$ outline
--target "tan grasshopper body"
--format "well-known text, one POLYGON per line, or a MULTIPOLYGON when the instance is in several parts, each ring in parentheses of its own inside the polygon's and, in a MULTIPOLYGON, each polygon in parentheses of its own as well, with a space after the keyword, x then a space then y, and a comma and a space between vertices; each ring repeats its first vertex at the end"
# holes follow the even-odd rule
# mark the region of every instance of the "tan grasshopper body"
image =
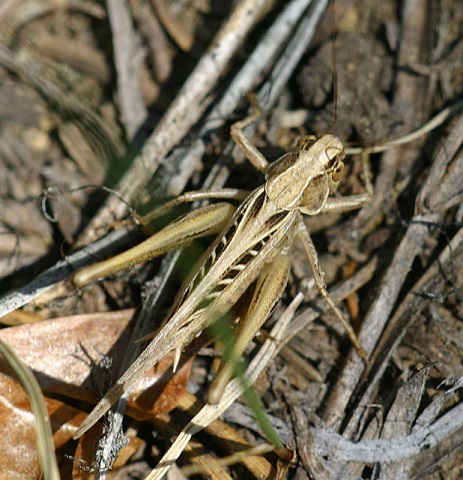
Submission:
MULTIPOLYGON (((255 106, 253 114, 232 126, 232 136, 255 167, 265 173, 266 183, 250 193, 231 217, 210 247, 200 259, 178 294, 170 313, 145 350, 102 399, 82 424, 74 436, 79 437, 110 409, 112 404, 150 368, 169 352, 176 351, 176 364, 181 352, 191 341, 234 305, 252 283, 258 280, 249 309, 237 328, 236 343, 229 357, 229 363, 222 366, 214 381, 208 400, 216 403, 233 374, 234 366, 247 344, 261 327, 280 298, 286 285, 290 267, 289 250, 296 236, 303 242, 319 289, 333 311, 343 324, 360 355, 365 356, 351 327, 329 296, 320 269, 315 249, 303 221, 303 214, 313 215, 324 212, 343 211, 358 208, 369 200, 371 193, 369 174, 365 163, 366 193, 358 196, 328 198, 336 190, 343 173, 344 146, 337 137, 327 134, 318 139, 305 137, 294 150, 289 152, 269 166, 265 158, 243 134, 242 130, 259 116, 259 112, 255 106)), ((216 212, 212 205, 190 213, 165 228, 139 246, 114 258, 78 272, 73 282, 79 286, 120 269, 163 253, 170 248, 175 248, 214 230, 214 216, 216 212), (202 212, 212 217, 203 222, 202 212), (164 240, 166 231, 169 241, 164 240)), ((221 225, 226 214, 219 203, 216 223, 221 225)), ((212 192, 211 197, 221 196, 212 192)))

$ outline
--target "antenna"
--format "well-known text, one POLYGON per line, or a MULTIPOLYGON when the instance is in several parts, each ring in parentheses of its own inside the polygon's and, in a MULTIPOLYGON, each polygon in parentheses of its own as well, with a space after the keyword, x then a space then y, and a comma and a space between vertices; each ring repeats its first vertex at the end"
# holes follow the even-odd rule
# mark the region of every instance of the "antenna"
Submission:
POLYGON ((337 102, 338 92, 337 80, 336 59, 336 38, 337 34, 335 26, 335 10, 334 6, 335 4, 335 0, 330 0, 331 20, 331 52, 333 69, 332 72, 333 89, 334 101, 334 110, 333 121, 327 133, 332 133, 335 127, 337 120, 337 114, 338 106, 337 102))

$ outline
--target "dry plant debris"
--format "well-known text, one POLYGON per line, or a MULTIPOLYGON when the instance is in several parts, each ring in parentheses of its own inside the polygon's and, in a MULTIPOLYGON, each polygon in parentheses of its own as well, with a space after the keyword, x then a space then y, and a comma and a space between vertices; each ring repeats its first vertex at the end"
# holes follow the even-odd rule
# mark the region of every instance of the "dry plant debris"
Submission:
MULTIPOLYGON (((74 270, 134 244, 144 235, 137 218, 182 191, 223 186, 253 189, 261 180, 229 143, 228 125, 246 115, 244 95, 255 91, 267 115, 253 138, 271 160, 303 135, 326 132, 334 119, 330 16, 326 0, 258 1, 229 2, 146 0, 122 2, 7 0, 0 5, 0 291, 1 337, 32 370, 42 390, 51 422, 61 478, 89 478, 92 470, 103 470, 120 453, 111 473, 114 478, 155 478, 151 468, 177 443, 184 442, 184 455, 174 454, 175 468, 190 464, 213 478, 437 478, 462 478, 463 278, 463 118, 455 117, 412 143, 372 157, 375 191, 373 202, 356 214, 316 216, 308 220, 332 295, 347 315, 354 315, 362 346, 371 354, 367 367, 354 353, 343 331, 310 285, 310 271, 302 254, 293 252, 294 272, 284 298, 253 348, 279 351, 254 386, 283 445, 296 451, 291 467, 274 453, 265 453, 265 440, 247 405, 230 395, 231 406, 209 426, 201 396, 210 379, 213 349, 204 335, 192 344, 183 367, 173 375, 169 356, 147 374, 127 400, 127 442, 116 425, 122 418, 116 414, 77 443, 71 437, 90 409, 144 346, 132 341, 156 329, 191 264, 178 254, 124 272, 77 292, 68 282, 74 270), (277 322, 294 297, 300 303, 286 330, 277 322), (202 421, 205 432, 193 436, 202 421), (353 266, 345 280, 344 266, 353 266)), ((419 128, 442 109, 457 104, 462 95, 463 13, 458 1, 390 0, 379 2, 337 0, 333 6, 338 37, 335 64, 338 78, 336 134, 347 142, 365 146, 386 142, 419 128)), ((6 361, 0 362, 1 404, 0 478, 40 478, 34 421, 26 395, 6 361)), ((358 194, 362 185, 360 162, 352 159, 340 188, 343 194, 358 194)))

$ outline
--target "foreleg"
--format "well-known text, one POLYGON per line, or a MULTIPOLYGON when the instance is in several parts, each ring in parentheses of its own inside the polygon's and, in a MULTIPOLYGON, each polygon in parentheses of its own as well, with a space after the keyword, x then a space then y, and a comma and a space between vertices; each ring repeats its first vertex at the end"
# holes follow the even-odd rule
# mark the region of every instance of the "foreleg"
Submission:
POLYGON ((302 242, 307 254, 313 273, 316 284, 321 294, 330 308, 339 320, 345 329, 351 342, 356 349, 360 357, 366 362, 367 360, 367 355, 365 351, 362 347, 352 327, 330 297, 320 267, 315 247, 305 225, 301 219, 298 237, 302 242))

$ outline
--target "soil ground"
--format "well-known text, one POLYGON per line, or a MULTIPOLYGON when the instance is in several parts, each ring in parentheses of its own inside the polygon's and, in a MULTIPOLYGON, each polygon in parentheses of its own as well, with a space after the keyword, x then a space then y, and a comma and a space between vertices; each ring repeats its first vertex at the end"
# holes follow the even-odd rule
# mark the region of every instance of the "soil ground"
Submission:
MULTIPOLYGON (((254 386, 264 409, 284 446, 295 451, 295 462, 289 467, 273 453, 262 457, 261 478, 397 478, 462 479, 463 416, 461 391, 463 338, 462 167, 461 148, 463 130, 456 115, 408 145, 370 156, 376 193, 370 205, 358 212, 307 217, 328 287, 360 335, 370 359, 366 367, 357 356, 342 328, 313 288, 303 290, 313 277, 303 249, 295 244, 292 259, 293 268, 285 294, 253 346, 257 349, 298 290, 307 293, 294 321, 295 336, 281 350, 254 386)), ((127 10, 114 6, 111 14, 104 2, 10 1, 0 8, 0 293, 19 292, 47 269, 100 238, 125 230, 126 236, 105 246, 117 252, 142 239, 147 232, 138 219, 172 194, 178 181, 188 190, 200 189, 219 156, 229 150, 229 125, 246 115, 246 100, 222 125, 203 136, 205 151, 199 163, 188 169, 166 161, 135 195, 121 195, 133 210, 127 215, 99 217, 109 194, 117 190, 131 162, 142 154, 152 134, 230 12, 232 2, 145 0, 123 2, 127 10), (95 218, 107 218, 96 227, 95 218)), ((462 94, 463 10, 458 1, 338 1, 324 12, 316 34, 273 108, 265 112, 252 139, 271 161, 296 144, 298 137, 332 131, 348 144, 370 147, 415 131, 444 108, 456 105, 462 94), (332 50, 333 24, 336 32, 335 55, 332 50)), ((157 260, 108 277, 78 291, 70 282, 72 266, 58 293, 28 304, 1 319, 4 335, 35 371, 53 414, 55 432, 68 425, 71 433, 54 439, 62 478, 85 478, 87 472, 75 466, 69 456, 93 461, 88 449, 69 438, 103 390, 103 376, 111 384, 115 379, 97 368, 102 351, 120 363, 129 338, 124 326, 111 328, 110 323, 124 309, 140 308, 153 287, 150 281, 161 266, 157 260), (62 364, 60 341, 69 335, 78 363, 62 364), (79 323, 85 313, 104 323, 106 329, 96 333, 79 323), (88 391, 80 392, 79 362, 84 364, 88 391), (68 423, 55 412, 60 409, 77 421, 68 423), (42 362, 63 371, 56 379, 42 362)), ((139 397, 127 425, 134 441, 112 476, 118 479, 145 478, 191 415, 180 399, 185 387, 200 398, 210 381, 218 348, 207 344, 204 335, 191 348, 198 356, 169 382, 164 399, 167 406, 145 409, 139 397)), ((24 436, 14 431, 0 442, 0 465, 7 465, 10 478, 40 478, 36 454, 18 454, 34 447, 34 427, 29 419, 24 436)), ((287 2, 271 2, 205 100, 209 109, 229 89, 232 78, 287 2)), ((265 441, 245 401, 235 403, 222 417, 223 424, 251 446, 265 441)), ((252 190, 263 180, 249 164, 228 154, 223 162, 228 186, 252 190)), ((193 262, 209 241, 200 241, 182 258, 156 317, 162 319, 193 262)), ((236 450, 217 443, 213 433, 201 434, 177 466, 194 463, 196 449, 217 459, 236 450)), ((360 156, 348 158, 338 195, 355 195, 365 191, 360 156)), ((257 472, 238 464, 212 478, 258 478, 257 472)), ((188 153, 201 133, 195 125, 174 148, 188 153)), ((0 422, 13 426, 13 408, 4 408, 0 422)), ((12 388, 5 373, 2 391, 12 388)), ((261 82, 273 83, 269 73, 261 82)))

